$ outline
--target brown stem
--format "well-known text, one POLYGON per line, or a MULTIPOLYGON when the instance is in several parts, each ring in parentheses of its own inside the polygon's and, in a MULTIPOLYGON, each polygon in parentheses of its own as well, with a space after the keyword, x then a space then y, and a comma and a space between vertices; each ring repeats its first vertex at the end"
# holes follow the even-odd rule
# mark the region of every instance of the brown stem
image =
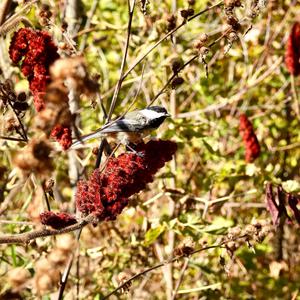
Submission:
POLYGON ((82 228, 87 225, 91 223, 96 222, 95 216, 91 214, 86 217, 80 221, 80 222, 62 229, 57 230, 44 228, 40 230, 32 231, 20 234, 10 235, 6 235, 0 236, 0 244, 12 244, 16 243, 23 244, 27 244, 32 240, 42 237, 52 236, 66 233, 74 231, 82 228))
MULTIPOLYGON (((190 64, 196 59, 200 56, 199 55, 198 53, 191 58, 184 64, 178 69, 177 73, 175 73, 172 75, 161 89, 151 101, 148 105, 147 107, 151 106, 157 99, 160 95, 162 95, 166 88, 168 87, 175 77, 177 77, 179 72, 181 72, 184 68, 190 64)), ((208 48, 210 48, 222 39, 227 34, 228 30, 227 31, 214 41, 208 45, 208 48)))
POLYGON ((186 21, 184 21, 179 25, 175 28, 169 32, 148 49, 144 54, 136 59, 136 60, 128 69, 124 74, 122 78, 122 81, 126 78, 137 65, 141 62, 158 46, 165 40, 177 31, 182 27, 192 20, 206 12, 221 5, 222 5, 223 1, 221 1, 216 4, 208 7, 199 12, 188 19, 186 23, 186 21))
POLYGON ((19 133, 23 139, 27 142, 28 140, 28 138, 23 124, 20 118, 18 113, 17 112, 14 108, 11 101, 8 98, 8 103, 11 108, 13 111, 17 119, 20 126, 22 132, 19 132, 19 133))
POLYGON ((177 77, 179 72, 185 68, 188 65, 196 59, 199 55, 198 54, 194 56, 189 60, 182 66, 178 69, 178 73, 177 73, 174 73, 168 80, 158 93, 155 96, 148 105, 148 107, 152 105, 157 99, 161 95, 162 95, 165 90, 173 80, 176 76, 177 77))
POLYGON ((23 142, 25 142, 28 141, 22 138, 11 137, 5 136, 0 135, 0 139, 14 141, 23 142))
MULTIPOLYGON (((111 296, 115 294, 134 280, 135 280, 144 275, 154 270, 179 260, 184 258, 187 256, 184 254, 177 256, 170 259, 162 262, 141 272, 134 275, 126 281, 124 282, 114 290, 107 295, 102 298, 102 300, 108 299, 111 296)), ((202 252, 206 250, 222 247, 224 245, 234 240, 234 241, 245 238, 246 236, 247 235, 243 235, 236 238, 237 239, 226 240, 218 244, 205 247, 194 250, 190 255, 193 255, 197 253, 202 252)))
MULTIPOLYGON (((74 257, 74 253, 73 252, 69 258, 67 265, 64 270, 64 272, 61 279, 59 291, 57 300, 59 300, 63 299, 63 295, 68 279, 68 277, 70 273, 71 268, 73 264, 74 257)), ((77 241, 79 241, 83 226, 76 232, 76 237, 77 241)))
POLYGON ((175 288, 172 296, 172 300, 175 300, 176 298, 177 293, 182 282, 184 277, 184 274, 188 266, 189 260, 189 258, 186 258, 183 266, 180 273, 178 280, 177 280, 175 288))
MULTIPOLYGON (((122 80, 123 82, 125 79, 138 64, 140 63, 155 49, 165 40, 177 31, 182 27, 192 20, 206 12, 223 4, 223 1, 221 1, 216 4, 209 7, 197 13, 186 21, 183 22, 160 39, 153 45, 149 47, 147 51, 135 60, 133 63, 123 75, 122 80)), ((115 88, 116 87, 114 87, 104 93, 105 97, 111 93, 115 88)))
POLYGON ((4 0, 4 1, 0 7, 0 26, 4 23, 6 16, 9 10, 10 6, 12 2, 12 0, 4 0))
POLYGON ((133 0, 132 6, 131 4, 131 0, 128 0, 128 4, 129 16, 127 31, 127 36, 124 53, 120 69, 120 77, 115 88, 110 108, 108 114, 107 122, 109 122, 111 118, 113 111, 114 111, 118 95, 122 85, 123 80, 123 75, 127 57, 129 46, 129 39, 130 41, 132 23, 134 10, 135 4, 135 0, 133 0))

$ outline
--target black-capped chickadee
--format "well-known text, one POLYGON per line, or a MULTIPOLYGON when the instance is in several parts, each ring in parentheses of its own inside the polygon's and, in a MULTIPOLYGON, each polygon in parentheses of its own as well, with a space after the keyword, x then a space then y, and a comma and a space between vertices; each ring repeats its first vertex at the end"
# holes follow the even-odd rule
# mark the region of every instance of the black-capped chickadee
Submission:
POLYGON ((149 135, 150 131, 156 129, 163 123, 166 118, 170 116, 165 108, 160 106, 152 106, 141 110, 137 110, 130 112, 126 114, 121 118, 111 122, 103 127, 92 133, 82 136, 81 140, 77 141, 72 144, 71 149, 76 149, 80 147, 85 142, 91 139, 102 137, 109 137, 115 139, 121 143, 127 145, 131 143, 136 144, 142 141, 143 138, 149 135))

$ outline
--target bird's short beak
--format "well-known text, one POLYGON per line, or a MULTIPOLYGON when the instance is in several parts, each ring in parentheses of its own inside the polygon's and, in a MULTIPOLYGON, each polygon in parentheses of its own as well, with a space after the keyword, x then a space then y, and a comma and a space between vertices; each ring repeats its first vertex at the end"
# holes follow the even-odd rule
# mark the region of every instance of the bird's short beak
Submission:
POLYGON ((167 112, 166 117, 170 117, 172 116, 168 113, 167 112))

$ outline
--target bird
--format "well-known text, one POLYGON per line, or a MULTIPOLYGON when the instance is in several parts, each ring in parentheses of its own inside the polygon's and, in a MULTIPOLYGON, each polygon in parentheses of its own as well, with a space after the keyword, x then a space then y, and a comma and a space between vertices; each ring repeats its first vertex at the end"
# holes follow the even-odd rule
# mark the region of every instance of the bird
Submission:
POLYGON ((81 148, 84 143, 92 139, 104 137, 108 137, 113 139, 124 145, 128 146, 131 144, 137 144, 142 141, 145 137, 149 135, 151 131, 156 129, 164 122, 167 117, 170 117, 170 115, 164 107, 160 106, 151 106, 144 109, 132 111, 127 113, 123 116, 109 123, 103 127, 87 135, 81 136, 80 140, 76 141, 71 145, 71 149, 76 149, 81 148))

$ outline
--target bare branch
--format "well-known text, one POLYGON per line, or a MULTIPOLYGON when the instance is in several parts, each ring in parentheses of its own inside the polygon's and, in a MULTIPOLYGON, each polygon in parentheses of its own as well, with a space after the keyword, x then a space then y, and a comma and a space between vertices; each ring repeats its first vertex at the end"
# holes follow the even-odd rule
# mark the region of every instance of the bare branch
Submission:
MULTIPOLYGON (((108 299, 111 296, 115 294, 134 280, 135 280, 148 273, 154 270, 164 266, 168 264, 173 263, 181 259, 186 258, 186 254, 182 254, 182 255, 177 256, 170 259, 162 262, 141 272, 134 275, 130 278, 124 282, 118 287, 107 295, 102 298, 102 300, 108 299)), ((246 237, 246 235, 242 235, 234 239, 226 240, 220 243, 213 245, 205 247, 200 248, 193 251, 190 255, 193 255, 197 253, 205 251, 210 249, 219 248, 225 245, 230 242, 242 239, 246 237)))
POLYGON ((183 22, 175 28, 169 32, 154 44, 155 45, 150 46, 146 52, 136 59, 136 60, 128 69, 124 74, 122 78, 122 81, 126 78, 137 65, 141 62, 158 46, 165 40, 169 37, 171 36, 177 31, 184 26, 189 22, 199 16, 210 10, 222 5, 223 1, 221 1, 216 4, 208 7, 199 12, 191 17, 186 21, 183 22))
POLYGON ((74 231, 82 228, 87 225, 91 223, 96 222, 95 216, 91 214, 86 217, 80 221, 80 222, 62 229, 58 230, 44 228, 40 230, 32 231, 20 234, 10 235, 6 235, 0 236, 0 244, 27 244, 32 240, 42 237, 58 235, 74 231))
POLYGON ((129 16, 127 32, 127 37, 124 54, 123 57, 120 70, 120 77, 115 88, 115 89, 112 100, 108 115, 107 122, 111 121, 110 120, 115 107, 118 95, 121 88, 122 83, 124 79, 123 76, 125 66, 129 47, 129 42, 131 33, 131 29, 133 16, 135 4, 135 0, 131 3, 131 2, 132 1, 128 0, 128 4, 129 16))

